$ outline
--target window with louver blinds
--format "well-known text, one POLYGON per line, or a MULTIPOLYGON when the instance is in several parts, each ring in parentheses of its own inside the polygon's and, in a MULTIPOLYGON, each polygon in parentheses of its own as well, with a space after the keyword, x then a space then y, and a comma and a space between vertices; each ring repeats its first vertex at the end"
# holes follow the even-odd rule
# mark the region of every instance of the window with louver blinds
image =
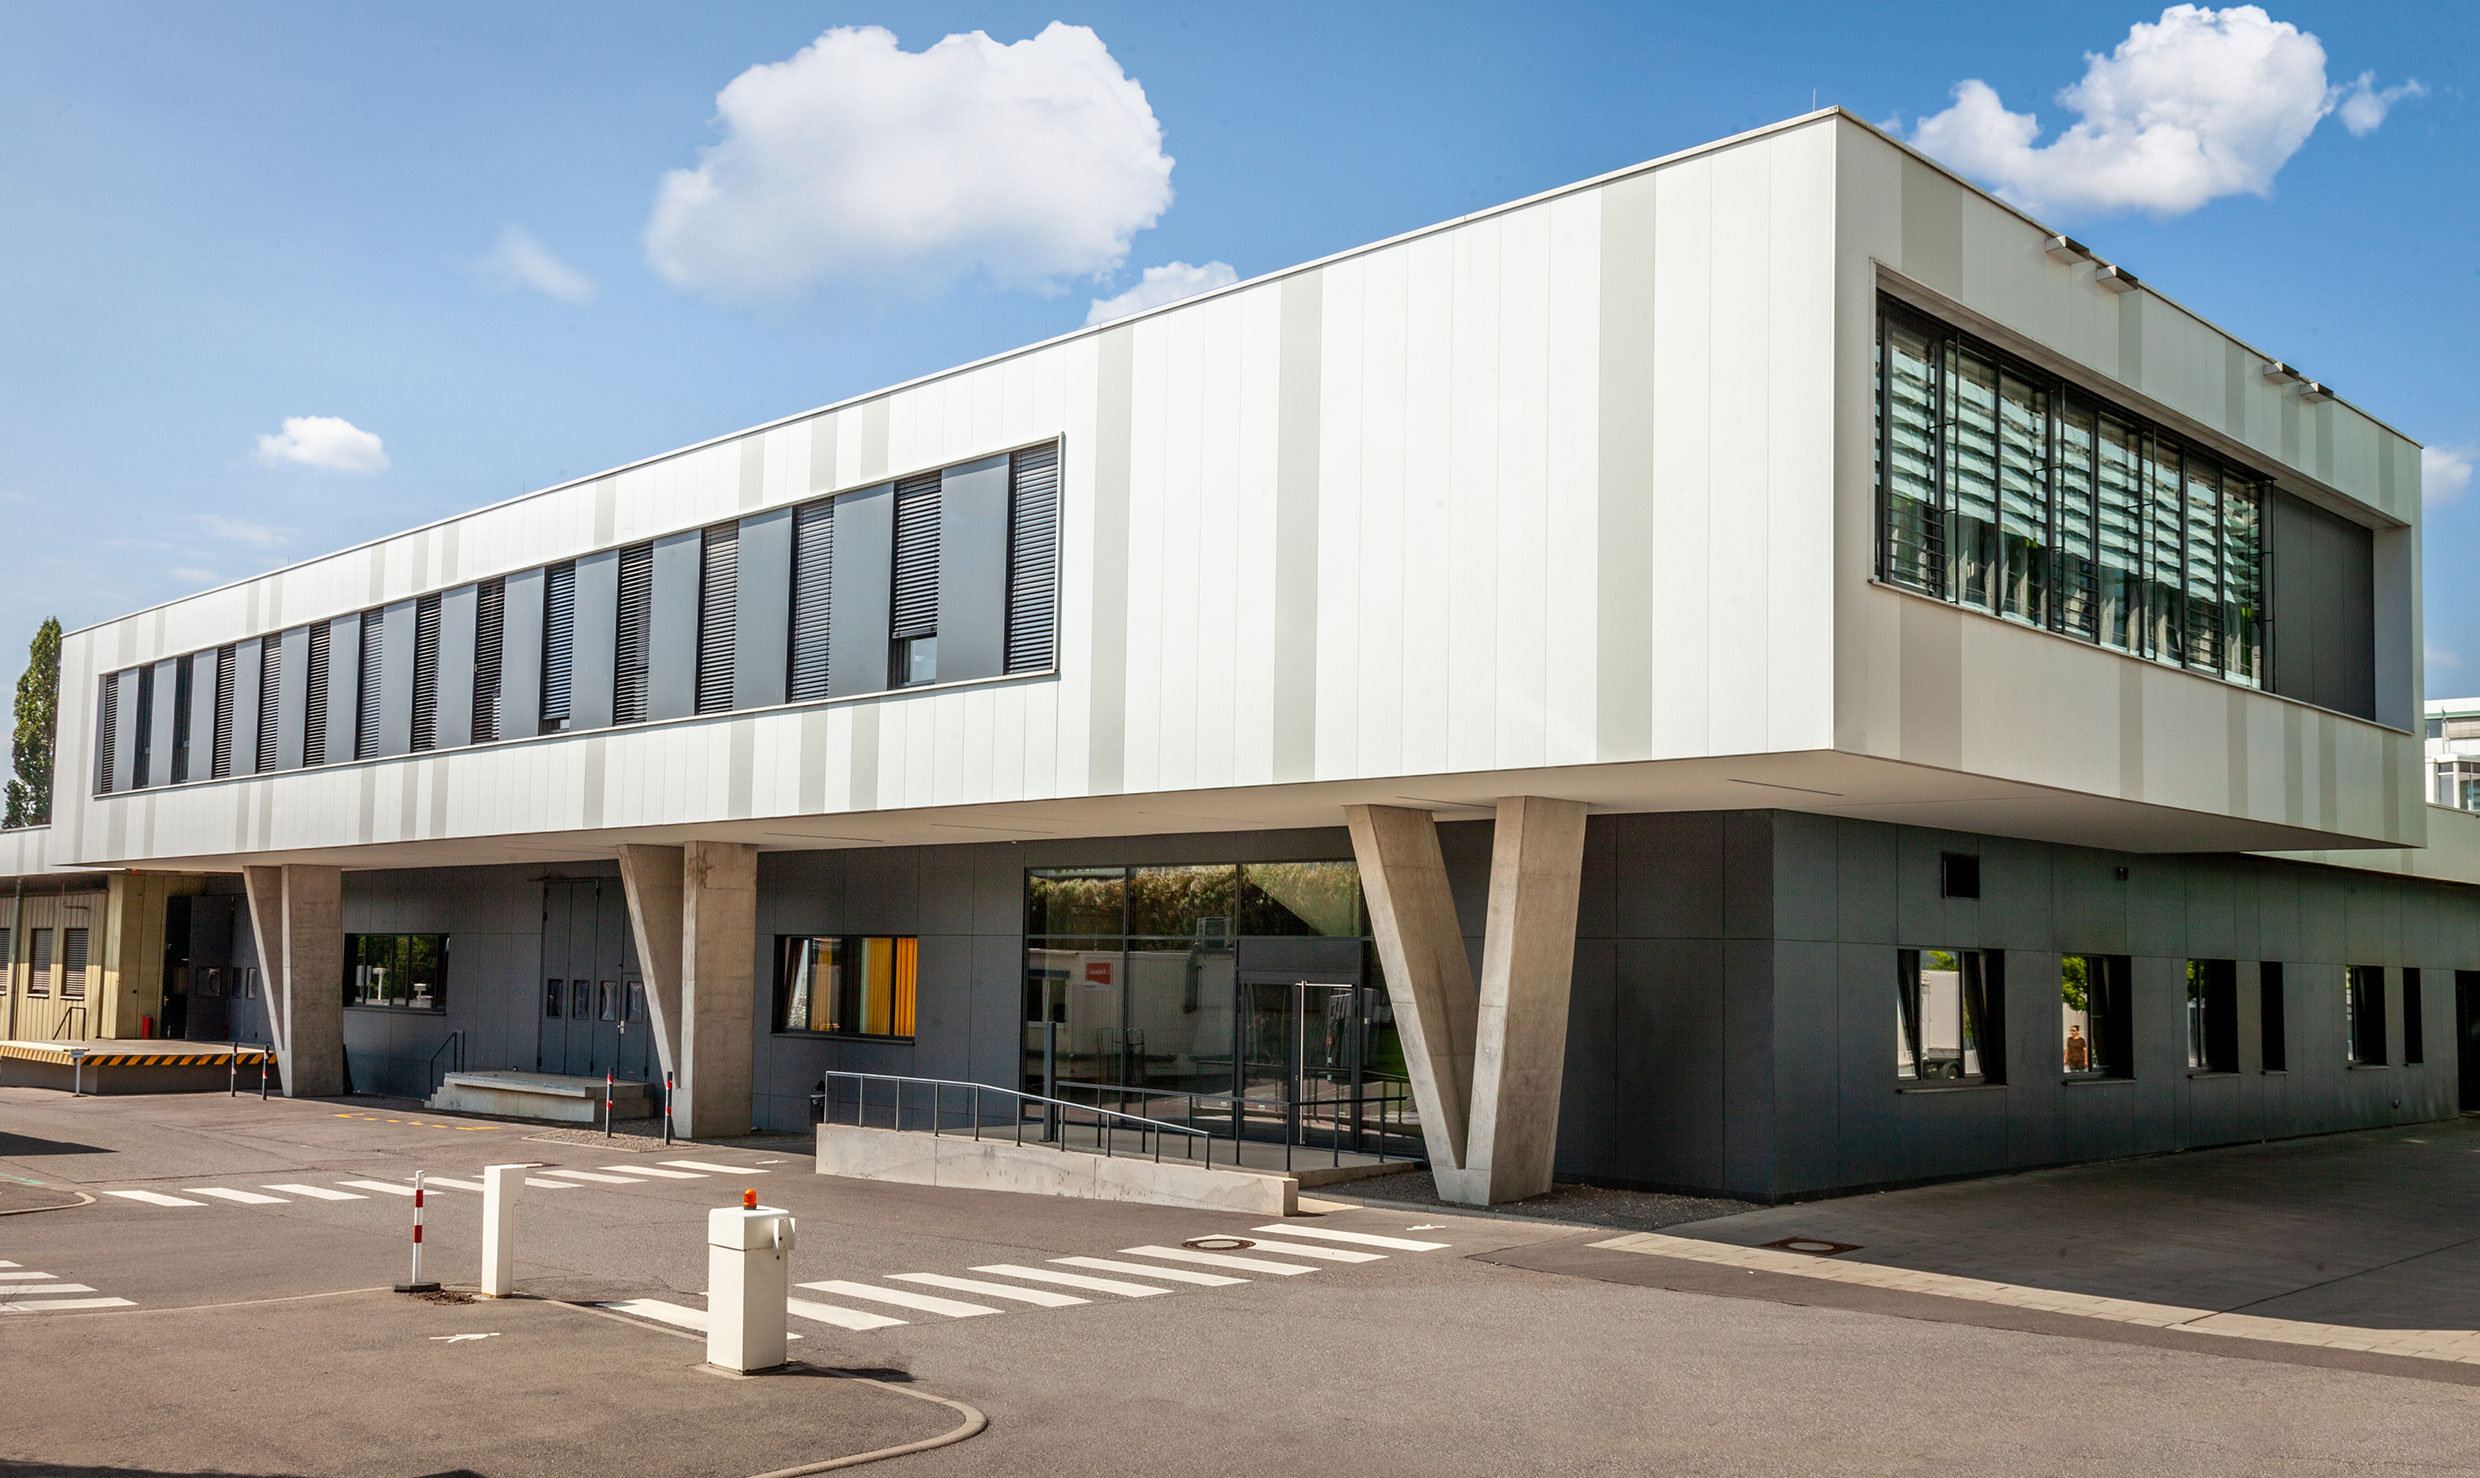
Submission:
POLYGON ((440 597, 435 594, 417 599, 415 610, 415 626, 411 749, 425 752, 435 747, 438 691, 438 671, 440 628, 440 597))
POLYGON ((255 771, 266 774, 275 770, 280 727, 278 709, 281 660, 281 640, 271 636, 262 643, 257 733, 254 737, 255 771))
POLYGON ((797 702, 824 698, 829 694, 830 635, 835 502, 826 499, 795 510, 792 570, 789 699, 797 702))
POLYGON ((548 567, 546 572, 541 714, 541 731, 547 733, 565 730, 570 717, 575 603, 576 569, 574 561, 548 567))
POLYGON ((495 579, 481 582, 477 590, 477 599, 472 716, 472 743, 492 743, 500 737, 499 708, 502 678, 505 622, 505 580, 495 579))
MULTIPOLYGON (((190 727, 194 658, 183 656, 176 666, 173 724, 173 753, 169 772, 174 783, 182 783, 192 778, 189 768, 192 750, 190 727)), ((5 953, 0 951, 0 963, 5 961, 5 953)))
POLYGON ((703 533, 695 707, 697 713, 727 712, 733 708, 738 584, 738 522, 728 522, 709 527, 703 533))
POLYGON ((934 473, 906 479, 895 486, 893 590, 890 629, 893 652, 890 665, 891 681, 898 686, 935 680, 940 541, 939 534, 942 477, 934 473))
POLYGON ((641 723, 646 719, 650 658, 650 627, 653 575, 653 548, 649 542, 622 550, 619 559, 617 627, 615 647, 615 686, 612 717, 615 724, 641 723))
POLYGON ((230 776, 234 742, 233 729, 237 654, 234 646, 226 645, 215 653, 215 680, 210 774, 216 779, 230 776))
POLYGON ((382 645, 384 610, 373 610, 363 613, 359 626, 359 658, 355 758, 371 758, 377 755, 379 746, 382 693, 382 645))
POLYGON ((67 999, 81 999, 86 996, 89 943, 88 928, 69 927, 62 930, 62 972, 61 995, 67 999))
POLYGON ((326 763, 329 664, 331 631, 329 622, 322 620, 311 625, 308 638, 304 739, 304 766, 316 766, 326 763))
POLYGON ((1013 453, 1010 470, 1010 517, 1004 671, 1014 673, 1044 670, 1054 666, 1057 572, 1058 450, 1056 444, 1013 453))
POLYGON ((97 791, 104 793, 111 792, 116 750, 118 700, 117 691, 119 686, 117 675, 108 675, 103 679, 99 706, 100 742, 97 791))

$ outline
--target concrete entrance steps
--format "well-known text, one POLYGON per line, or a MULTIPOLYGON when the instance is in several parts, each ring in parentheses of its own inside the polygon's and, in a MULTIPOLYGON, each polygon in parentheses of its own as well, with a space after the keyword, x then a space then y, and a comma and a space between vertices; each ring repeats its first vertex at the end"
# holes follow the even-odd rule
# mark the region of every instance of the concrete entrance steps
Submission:
MULTIPOLYGON (((601 1120, 606 1089, 605 1078, 510 1070, 482 1070, 448 1073, 426 1106, 441 1112, 468 1112, 560 1123, 593 1124, 601 1120)), ((611 1086, 614 1119, 647 1119, 661 1112, 655 1085, 624 1079, 611 1086)))
POLYGON ((1003 1135, 892 1130, 830 1123, 818 1126, 817 1172, 862 1179, 1289 1216, 1298 1213, 1301 1186, 1388 1172, 1404 1164, 1346 1155, 1341 1163, 1295 1147, 1293 1171, 1282 1169, 1283 1146, 1242 1143, 1239 1164, 1232 1163, 1230 1141, 1216 1141, 1214 1162, 1181 1156, 1176 1142, 1167 1142, 1158 1161, 1150 1140, 1141 1154, 1134 1130, 1108 1144, 1108 1154, 1086 1134, 1078 1145, 1052 1145, 1015 1139, 1013 1125, 1003 1135))

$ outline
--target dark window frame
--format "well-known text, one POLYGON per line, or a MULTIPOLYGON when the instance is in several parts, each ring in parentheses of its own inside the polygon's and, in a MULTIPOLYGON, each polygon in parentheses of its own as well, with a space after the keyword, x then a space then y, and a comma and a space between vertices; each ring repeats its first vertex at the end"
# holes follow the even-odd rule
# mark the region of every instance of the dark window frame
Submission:
POLYGON ((1896 1023, 1900 1051, 1894 1082, 1899 1092, 2005 1085, 2004 950, 1926 945, 1896 949, 1896 1023), (1943 1046, 1926 1040, 1931 1027, 1923 956, 1950 956, 1955 960, 1957 1041, 1951 1063, 1942 1054, 1943 1046))
POLYGON ((2132 962, 2130 956, 2086 952, 2061 955, 2061 1071, 2071 1081, 2128 1081, 2136 1077, 2133 1047, 2132 962), (2076 1068, 2062 1019, 2070 1013, 2082 1015, 2090 1029, 2084 1033, 2086 1067, 2076 1068), (2087 1005, 2079 1012, 2074 1008, 2070 961, 2083 962, 2081 989, 2087 1005))
POLYGON ((2236 961, 2225 959, 2190 959, 2186 961, 2183 1001, 2187 1066, 2191 1074, 2225 1074, 2239 1071, 2238 1045, 2236 961))
MULTIPOLYGON (((908 1045, 918 1040, 920 984, 920 936, 914 933, 811 933, 775 935, 774 988, 768 1028, 771 1036, 908 1045), (888 1031, 875 1032, 859 1026, 799 1027, 787 1025, 799 1001, 809 999, 795 994, 804 987, 796 983, 802 956, 811 945, 830 946, 839 969, 845 960, 860 961, 872 941, 886 941, 889 964, 888 1031)), ((832 1023, 852 1017, 866 1019, 865 983, 857 976, 848 980, 840 975, 832 985, 820 986, 813 970, 806 990, 832 989, 835 997, 825 1005, 832 1023)))
POLYGON ((2381 1067, 2387 1065, 2385 994, 2385 968, 2381 966, 2357 965, 2344 967, 2345 1064, 2355 1067, 2381 1067))
MULTIPOLYGON (((447 996, 452 974, 452 935, 423 931, 346 933, 339 980, 343 1009, 401 1015, 446 1016, 447 996), (402 1004, 385 999, 356 998, 370 991, 368 979, 357 979, 357 969, 376 968, 414 973, 412 958, 414 940, 434 940, 438 979, 430 983, 434 992, 431 1005, 414 1005, 410 991, 402 1004), (372 941, 389 941, 377 947, 386 951, 386 959, 374 958, 372 941)), ((384 978, 378 988, 387 989, 384 978)))

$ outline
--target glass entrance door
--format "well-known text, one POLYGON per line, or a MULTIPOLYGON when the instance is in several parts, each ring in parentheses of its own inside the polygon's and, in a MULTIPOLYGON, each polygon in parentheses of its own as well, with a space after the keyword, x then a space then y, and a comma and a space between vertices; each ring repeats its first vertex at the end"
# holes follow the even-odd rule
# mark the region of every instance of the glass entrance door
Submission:
POLYGON ((1255 979, 1240 985, 1242 1038, 1234 1092, 1244 1100, 1248 1132, 1282 1134, 1321 1129, 1330 1132, 1355 1091, 1361 1060, 1356 986, 1346 984, 1255 979))

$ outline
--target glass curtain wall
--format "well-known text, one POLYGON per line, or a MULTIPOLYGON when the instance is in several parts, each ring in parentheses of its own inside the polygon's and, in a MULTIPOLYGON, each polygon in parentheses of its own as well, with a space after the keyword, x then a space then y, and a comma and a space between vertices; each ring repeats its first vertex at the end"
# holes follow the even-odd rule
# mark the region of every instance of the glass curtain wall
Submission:
POLYGON ((2265 685, 2263 482, 1997 350, 1890 300, 1882 300, 1878 362, 1879 558, 1880 577, 1892 584, 2009 619, 2256 688, 2265 685))
POLYGON ((1186 1098, 1292 1097, 1302 1076, 1315 1074, 1329 1097, 1337 1086, 1408 1082, 1366 924, 1355 864, 1346 861, 1034 869, 1027 873, 1023 1072, 1027 1090, 1146 1113, 1187 1116, 1186 1098), (1243 957, 1262 941, 1350 940, 1353 965, 1339 970, 1242 972, 1243 957))

